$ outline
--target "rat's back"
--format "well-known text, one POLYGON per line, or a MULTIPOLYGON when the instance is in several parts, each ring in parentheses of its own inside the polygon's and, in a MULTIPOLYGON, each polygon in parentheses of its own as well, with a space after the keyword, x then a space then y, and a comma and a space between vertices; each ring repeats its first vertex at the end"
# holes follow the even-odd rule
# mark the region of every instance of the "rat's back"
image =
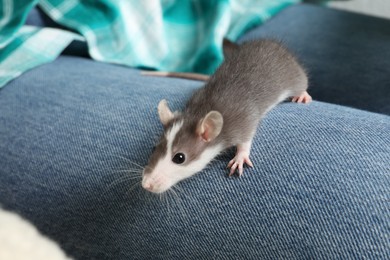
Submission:
POLYGON ((267 101, 273 103, 273 96, 277 96, 283 91, 288 90, 292 92, 290 96, 298 95, 307 89, 307 78, 306 74, 295 58, 286 48, 276 41, 266 40, 259 40, 246 43, 238 47, 237 51, 233 52, 229 55, 211 78, 205 89, 206 92, 215 95, 224 95, 225 100, 233 101, 240 97, 245 101, 254 100, 263 103, 267 101))
POLYGON ((307 88, 307 78, 306 74, 293 55, 284 47, 280 43, 270 40, 260 40, 245 43, 239 46, 226 57, 224 61, 207 83, 205 87, 196 92, 187 104, 187 109, 190 114, 196 114, 200 117, 211 110, 219 111, 223 115, 224 121, 224 129, 221 137, 235 139, 236 136, 242 136, 236 132, 239 131, 244 132, 243 136, 247 135, 250 136, 249 132, 256 128, 258 123, 262 116, 278 103, 290 96, 294 96, 302 94, 307 88), (239 124, 241 128, 235 131, 239 124), (246 129, 249 129, 246 134, 246 129))

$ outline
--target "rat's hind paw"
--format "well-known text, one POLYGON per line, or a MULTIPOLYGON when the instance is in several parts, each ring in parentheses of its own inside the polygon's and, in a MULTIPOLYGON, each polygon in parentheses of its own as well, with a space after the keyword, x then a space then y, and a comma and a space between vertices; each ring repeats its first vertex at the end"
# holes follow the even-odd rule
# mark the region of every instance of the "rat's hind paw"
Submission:
POLYGON ((232 176, 235 172, 238 167, 238 173, 240 177, 243 173, 243 166, 245 162, 248 166, 253 167, 253 164, 249 158, 249 155, 244 153, 237 153, 235 157, 228 163, 228 168, 230 168, 230 171, 229 176, 232 176))
POLYGON ((310 103, 312 101, 312 97, 309 95, 307 91, 306 91, 299 96, 296 96, 292 97, 292 102, 301 103, 310 103))

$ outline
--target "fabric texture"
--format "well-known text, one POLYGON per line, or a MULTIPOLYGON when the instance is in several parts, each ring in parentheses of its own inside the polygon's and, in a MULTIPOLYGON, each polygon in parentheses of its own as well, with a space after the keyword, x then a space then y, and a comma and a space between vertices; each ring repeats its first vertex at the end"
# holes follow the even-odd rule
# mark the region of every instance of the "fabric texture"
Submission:
POLYGON ((228 178, 227 162, 235 155, 233 149, 220 156, 206 169, 193 177, 178 184, 174 190, 161 197, 146 193, 140 186, 140 166, 145 165, 162 129, 157 114, 157 105, 160 99, 167 98, 173 110, 181 109, 192 92, 202 85, 198 82, 176 79, 143 77, 135 70, 81 58, 62 56, 52 63, 35 68, 16 79, 1 90, 0 137, 0 203, 33 222, 42 232, 58 242, 69 256, 79 259, 353 259, 390 259, 389 233, 390 225, 389 167, 390 155, 389 137, 390 121, 388 116, 314 101, 309 105, 284 103, 272 110, 261 123, 254 140, 251 156, 255 168, 246 170, 242 178, 228 178))
POLYGON ((261 38, 272 38, 281 41, 295 54, 307 69, 309 80, 309 92, 315 100, 352 107, 383 114, 390 115, 390 50, 389 46, 390 40, 390 20, 367 16, 354 13, 346 12, 310 5, 295 5, 284 10, 264 24, 250 31, 238 40, 241 42, 261 38))
POLYGON ((24 72, 39 65, 53 61, 62 51, 67 46, 74 40, 83 40, 81 36, 71 32, 52 28, 43 28, 39 29, 31 26, 24 26, 15 34, 15 40, 11 42, 3 49, 0 55, 3 59, 0 62, 0 86, 20 75, 24 72), (11 55, 6 55, 8 51, 11 55))
MULTIPOLYGON (((140 166, 144 166, 163 129, 157 117, 157 103, 163 98, 167 99, 173 110, 182 109, 187 99, 203 83, 177 79, 142 77, 137 70, 76 57, 61 56, 52 63, 37 67, 20 76, 0 90, 0 204, 32 222, 40 232, 59 243, 68 255, 77 259, 390 259, 390 175, 389 116, 316 101, 308 105, 283 103, 269 113, 259 127, 254 140, 251 156, 256 168, 246 169, 243 178, 228 178, 226 165, 235 153, 232 149, 217 158, 202 172, 176 186, 174 190, 160 197, 145 192, 140 185, 140 166)), ((323 39, 309 36, 317 35, 309 28, 328 28, 323 33, 337 43, 349 41, 344 37, 352 37, 326 26, 330 21, 333 26, 339 25, 325 18, 333 13, 307 6, 299 6, 290 8, 250 34, 246 40, 264 36, 264 28, 278 38, 285 36, 287 44, 307 65, 311 78, 310 92, 315 91, 322 79, 332 92, 332 84, 348 84, 357 67, 367 76, 356 78, 365 82, 345 97, 345 101, 360 99, 364 104, 364 94, 373 91, 380 95, 376 79, 369 79, 369 73, 373 73, 373 78, 385 79, 388 74, 385 68, 372 71, 376 65, 385 62, 378 57, 367 62, 366 57, 383 49, 377 47, 382 38, 378 31, 376 41, 365 41, 367 48, 352 44, 331 44, 323 39), (354 48, 368 51, 355 56, 353 66, 346 66, 345 56, 339 54, 349 49, 354 54, 354 48), (343 63, 343 73, 337 75, 320 69, 343 63), (306 23, 298 18, 301 32, 292 25, 294 16, 307 17, 306 23), (329 57, 325 55, 328 46, 336 55, 329 57), (367 64, 367 70, 363 70, 358 64, 367 64)), ((325 88, 315 94, 316 100, 327 94, 325 88)), ((338 14, 333 19, 345 22, 338 14)), ((379 107, 380 102, 370 104, 379 107)))
POLYGON ((153 69, 169 71, 192 71, 211 74, 222 61, 222 38, 227 37, 234 40, 248 29, 261 23, 285 7, 300 0, 263 1, 247 0, 220 0, 216 1, 200 0, 129 1, 125 0, 114 1, 106 0, 91 1, 87 0, 23 0, 19 1, 3 0, 0 6, 0 13, 4 14, 0 21, 0 87, 23 72, 31 68, 55 59, 72 39, 79 39, 76 35, 64 31, 26 28, 22 26, 28 13, 34 5, 38 4, 51 19, 63 26, 81 34, 87 40, 90 56, 96 60, 136 67, 145 67, 153 69), (33 56, 35 62, 30 62, 33 56), (41 46, 34 43, 39 42, 41 46))

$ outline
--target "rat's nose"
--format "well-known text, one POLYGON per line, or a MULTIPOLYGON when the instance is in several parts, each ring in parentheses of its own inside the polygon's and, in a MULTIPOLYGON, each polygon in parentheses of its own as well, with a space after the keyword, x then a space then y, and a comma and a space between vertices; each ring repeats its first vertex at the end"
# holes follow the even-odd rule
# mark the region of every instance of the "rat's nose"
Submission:
POLYGON ((143 188, 149 191, 152 191, 153 189, 153 185, 151 183, 147 182, 146 182, 142 184, 143 188))

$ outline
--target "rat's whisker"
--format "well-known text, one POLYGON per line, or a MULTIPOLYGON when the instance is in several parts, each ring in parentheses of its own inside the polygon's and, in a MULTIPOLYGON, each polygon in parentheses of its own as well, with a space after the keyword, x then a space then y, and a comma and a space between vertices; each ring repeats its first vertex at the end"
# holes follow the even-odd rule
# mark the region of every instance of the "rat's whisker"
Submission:
POLYGON ((124 170, 118 170, 111 172, 114 173, 128 173, 133 174, 133 173, 142 175, 143 171, 137 170, 128 170, 122 169, 124 170))
POLYGON ((130 172, 126 171, 118 172, 114 171, 110 173, 109 172, 109 176, 115 176, 115 177, 119 175, 119 178, 142 178, 142 172, 130 172))
POLYGON ((165 199, 167 206, 168 212, 168 216, 171 218, 172 215, 170 207, 169 198, 169 193, 164 193, 163 197, 165 197, 165 199))
POLYGON ((134 190, 138 187, 141 187, 141 181, 139 181, 135 183, 131 186, 130 187, 128 190, 126 194, 128 194, 134 190))
POLYGON ((148 190, 142 189, 140 189, 144 192, 143 193, 146 197, 147 202, 150 203, 152 200, 153 202, 154 197, 152 193, 147 191, 148 190))
POLYGON ((116 171, 121 172, 127 172, 125 171, 130 172, 142 172, 142 169, 133 169, 130 168, 126 169, 119 169, 116 171))
MULTIPOLYGON (((185 217, 187 217, 187 214, 185 214, 184 205, 183 207, 182 201, 177 192, 174 188, 173 185, 170 190, 171 190, 172 194, 173 194, 177 197, 176 198, 177 205, 180 211, 182 216, 185 217)), ((176 187, 177 189, 177 186, 176 187)))
POLYGON ((169 191, 174 195, 175 195, 176 198, 179 199, 179 197, 177 193, 174 188, 174 186, 173 186, 167 191, 169 191))
POLYGON ((183 189, 178 185, 173 186, 171 187, 174 188, 179 191, 183 191, 183 189))
POLYGON ((142 179, 142 176, 132 175, 128 176, 127 176, 123 179, 131 180, 138 179, 142 179))
POLYGON ((113 187, 124 182, 136 179, 140 179, 139 178, 138 176, 130 176, 124 175, 126 176, 122 176, 122 177, 115 180, 109 184, 103 193, 106 193, 107 192, 113 187))
POLYGON ((177 192, 178 193, 184 196, 189 200, 191 201, 194 199, 187 194, 183 192, 185 191, 180 187, 178 186, 180 185, 176 185, 175 188, 177 192))
POLYGON ((177 206, 180 202, 179 199, 180 201, 180 199, 177 193, 172 186, 168 191, 172 194, 173 199, 177 206))
POLYGON ((133 164, 135 166, 137 166, 141 168, 142 170, 144 167, 137 163, 130 160, 130 159, 120 155, 112 155, 117 157, 123 159, 127 162, 133 164))

